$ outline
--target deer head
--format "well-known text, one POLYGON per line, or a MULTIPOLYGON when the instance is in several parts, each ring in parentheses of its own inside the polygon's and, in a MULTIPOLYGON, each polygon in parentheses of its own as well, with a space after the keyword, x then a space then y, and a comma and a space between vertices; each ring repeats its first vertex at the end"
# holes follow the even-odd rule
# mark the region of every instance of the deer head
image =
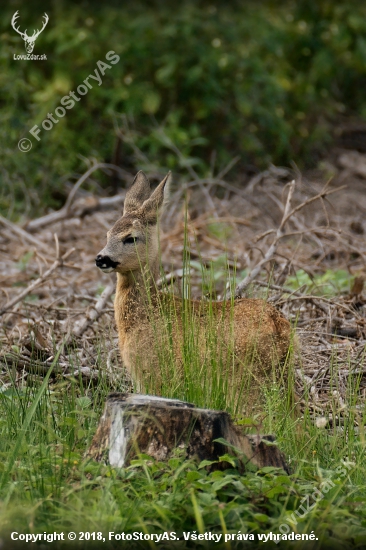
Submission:
POLYGON ((45 12, 44 16, 44 20, 42 28, 40 30, 34 31, 32 36, 30 38, 27 34, 27 30, 21 32, 16 26, 16 21, 19 16, 17 10, 14 14, 11 23, 14 30, 19 33, 25 42, 25 46, 27 53, 32 53, 34 48, 35 42, 39 35, 44 29, 48 22, 49 18, 45 12))
POLYGON ((105 273, 116 271, 122 274, 139 270, 143 270, 147 266, 154 271, 158 263, 158 248, 157 225, 159 211, 163 205, 166 194, 165 189, 170 173, 165 177, 152 193, 149 181, 141 170, 136 176, 131 187, 126 194, 123 215, 107 233, 107 244, 97 256, 95 260, 96 264, 105 273))

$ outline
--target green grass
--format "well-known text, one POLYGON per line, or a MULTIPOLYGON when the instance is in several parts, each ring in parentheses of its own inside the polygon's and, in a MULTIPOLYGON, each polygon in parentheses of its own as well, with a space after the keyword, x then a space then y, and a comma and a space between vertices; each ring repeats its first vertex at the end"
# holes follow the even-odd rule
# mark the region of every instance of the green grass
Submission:
MULTIPOLYGON (((77 380, 66 384, 60 381, 48 386, 46 380, 40 388, 9 389, 1 394, 1 496, 0 531, 4 539, 11 531, 41 533, 45 531, 103 532, 105 538, 109 532, 125 532, 160 533, 173 530, 182 540, 183 532, 244 533, 250 534, 290 532, 310 534, 314 530, 319 540, 313 547, 342 547, 341 541, 355 541, 365 535, 365 467, 363 438, 355 434, 351 417, 343 433, 316 428, 308 417, 296 422, 283 414, 274 389, 268 393, 268 405, 276 408, 277 421, 264 420, 263 431, 268 427, 276 432, 279 445, 290 459, 294 473, 289 476, 270 467, 240 475, 233 458, 233 469, 209 473, 201 465, 177 455, 165 463, 154 462, 144 455, 122 470, 84 460, 83 455, 94 432, 108 388, 85 390, 77 380)), ((102 547, 118 548, 119 544, 112 541, 102 547)), ((192 547, 192 543, 180 540, 181 547, 192 547)))
MULTIPOLYGON (((104 375, 103 354, 97 351, 97 364, 102 375, 98 384, 84 385, 80 379, 53 379, 33 377, 33 383, 11 384, 0 395, 0 537, 8 542, 10 533, 77 532, 104 533, 105 543, 95 542, 96 547, 122 548, 122 542, 109 537, 109 532, 155 534, 171 532, 181 540, 174 542, 177 548, 212 548, 212 541, 184 540, 184 534, 212 533, 230 536, 231 540, 216 542, 215 548, 239 548, 243 542, 237 537, 245 534, 253 547, 258 543, 258 534, 283 533, 308 534, 314 532, 318 540, 309 543, 309 548, 347 548, 366 539, 366 494, 365 437, 362 419, 357 416, 358 431, 354 428, 356 415, 351 409, 342 428, 325 429, 315 426, 308 410, 301 419, 291 408, 291 376, 285 388, 272 381, 263 388, 265 400, 262 414, 251 420, 241 418, 240 424, 254 423, 260 433, 275 433, 279 447, 283 450, 292 470, 290 475, 270 467, 239 473, 237 459, 232 456, 230 470, 209 472, 204 463, 187 461, 178 453, 165 462, 157 462, 142 454, 126 468, 119 469, 84 459, 84 454, 92 439, 107 396, 111 389, 104 375)), ((164 379, 164 396, 183 398, 200 406, 222 407, 239 414, 233 402, 225 401, 224 379, 207 387, 199 381, 198 370, 205 381, 215 368, 218 373, 226 357, 211 359, 203 368, 194 337, 196 329, 188 308, 185 323, 187 330, 184 353, 184 384, 178 387, 173 377, 164 379)), ((128 543, 128 547, 158 547, 152 542, 138 540, 128 543)), ((351 402, 357 403, 358 385, 354 382, 349 388, 351 402)), ((280 547, 302 547, 298 541, 282 541, 280 547)), ((89 548, 91 541, 80 541, 76 547, 89 548)), ((293 363, 292 352, 287 360, 290 371, 293 363)), ((102 338, 96 344, 101 350, 105 343, 102 338)), ((168 364, 171 351, 163 350, 168 364)), ((70 542, 58 544, 69 548, 70 542)))

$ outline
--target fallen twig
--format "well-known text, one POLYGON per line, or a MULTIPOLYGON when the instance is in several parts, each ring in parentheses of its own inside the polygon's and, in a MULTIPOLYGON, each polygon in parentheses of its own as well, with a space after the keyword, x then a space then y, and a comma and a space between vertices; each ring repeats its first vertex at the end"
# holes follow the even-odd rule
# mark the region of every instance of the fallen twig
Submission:
MULTIPOLYGON (((72 211, 72 207, 77 191, 93 172, 99 169, 112 169, 123 173, 125 179, 132 179, 132 176, 115 165, 106 163, 97 163, 88 169, 78 180, 74 185, 68 196, 65 204, 61 209, 31 221, 26 224, 26 229, 30 231, 34 231, 53 223, 69 218, 72 211)), ((113 205, 123 200, 125 197, 117 195, 116 197, 100 199, 95 201, 95 205, 113 205)))
POLYGON ((110 282, 104 290, 98 300, 96 304, 90 307, 88 313, 86 317, 80 325, 71 333, 70 338, 75 337, 81 337, 86 330, 100 315, 104 309, 106 304, 108 300, 112 294, 115 288, 114 282, 110 282))
POLYGON ((59 267, 63 264, 64 260, 65 260, 74 252, 75 248, 73 248, 68 251, 61 257, 57 258, 50 268, 42 275, 38 279, 32 283, 17 296, 15 297, 3 307, 0 311, 0 316, 4 314, 41 284, 46 281, 49 276, 59 267))
POLYGON ((291 208, 291 202, 295 187, 295 181, 293 180, 290 184, 282 219, 278 228, 276 231, 274 239, 272 243, 264 255, 264 257, 256 264, 252 270, 237 286, 235 290, 235 297, 240 297, 245 289, 250 285, 260 272, 263 266, 273 259, 278 247, 279 241, 286 235, 283 231, 285 225, 292 216, 300 210, 317 200, 322 199, 328 195, 343 189, 346 186, 342 186, 335 189, 327 190, 327 184, 320 193, 306 200, 292 209, 291 208))
POLYGON ((279 241, 283 235, 283 228, 285 224, 289 218, 289 214, 291 205, 291 201, 295 187, 295 181, 293 180, 290 184, 287 198, 283 216, 280 225, 277 230, 274 240, 262 259, 244 279, 241 283, 238 284, 235 290, 235 297, 240 297, 242 292, 244 291, 260 272, 263 265, 273 258, 278 246, 279 241))
MULTIPOLYGON (((3 363, 9 365, 13 365, 19 369, 19 367, 30 373, 41 375, 45 375, 48 371, 52 363, 53 362, 41 362, 28 358, 23 355, 18 355, 14 353, 6 353, 0 356, 0 364, 3 363)), ((54 366, 52 373, 55 374, 61 374, 66 370, 59 366, 54 366)))
POLYGON ((22 239, 32 244, 46 253, 49 254, 52 252, 48 245, 31 235, 26 231, 17 225, 8 220, 0 215, 0 223, 9 229, 13 233, 22 239))

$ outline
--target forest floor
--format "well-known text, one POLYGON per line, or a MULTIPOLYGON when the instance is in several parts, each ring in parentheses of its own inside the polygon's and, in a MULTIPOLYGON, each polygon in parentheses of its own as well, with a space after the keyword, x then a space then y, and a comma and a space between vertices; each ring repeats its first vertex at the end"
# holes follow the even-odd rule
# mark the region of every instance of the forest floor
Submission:
MULTIPOLYGON (((161 236, 162 265, 166 276, 175 277, 179 285, 182 269, 185 226, 190 246, 192 294, 196 297, 202 296, 202 268, 213 273, 218 298, 223 296, 229 272, 239 281, 252 271, 268 250, 283 216, 289 182, 294 176, 296 183, 291 206, 305 205, 288 220, 275 252, 243 295, 265 296, 291 320, 296 329, 301 348, 297 361, 296 382, 298 394, 308 396, 315 415, 324 415, 332 422, 350 406, 355 406, 362 415, 366 393, 366 368, 364 354, 366 339, 366 297, 362 294, 366 268, 366 201, 363 156, 356 153, 340 152, 335 163, 326 167, 333 175, 327 190, 341 189, 325 197, 305 204, 324 189, 324 174, 305 178, 274 166, 239 188, 214 178, 208 185, 197 181, 173 190, 171 201, 162 219, 161 236), (359 397, 357 404, 347 402, 350 378, 357 384, 359 397)), ((113 315, 113 291, 111 286, 114 276, 103 274, 95 267, 94 258, 106 242, 106 232, 121 215, 124 190, 107 206, 80 189, 66 217, 59 222, 43 218, 23 225, 24 229, 4 221, 0 234, 0 252, 1 310, 27 288, 26 295, 3 313, 0 329, 2 372, 0 378, 5 387, 9 382, 9 364, 16 369, 18 379, 24 381, 28 375, 27 366, 34 359, 45 373, 65 335, 77 344, 80 370, 86 379, 97 378, 100 363, 108 367, 113 388, 123 371, 118 354, 113 315), (109 335, 104 358, 96 355, 95 345, 101 333, 109 335), (70 253, 35 288, 29 287, 65 253, 70 253), (107 286, 107 295, 100 301, 100 295, 107 286)), ((62 353, 59 363, 60 372, 66 376, 76 372, 62 353)))

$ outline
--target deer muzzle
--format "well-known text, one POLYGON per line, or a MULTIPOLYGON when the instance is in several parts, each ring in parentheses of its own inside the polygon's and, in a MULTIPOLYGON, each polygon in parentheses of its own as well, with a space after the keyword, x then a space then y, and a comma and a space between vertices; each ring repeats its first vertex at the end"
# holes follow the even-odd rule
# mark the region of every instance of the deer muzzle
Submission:
POLYGON ((106 273, 109 273, 115 270, 119 263, 114 261, 108 256, 99 254, 95 259, 96 266, 106 273))

